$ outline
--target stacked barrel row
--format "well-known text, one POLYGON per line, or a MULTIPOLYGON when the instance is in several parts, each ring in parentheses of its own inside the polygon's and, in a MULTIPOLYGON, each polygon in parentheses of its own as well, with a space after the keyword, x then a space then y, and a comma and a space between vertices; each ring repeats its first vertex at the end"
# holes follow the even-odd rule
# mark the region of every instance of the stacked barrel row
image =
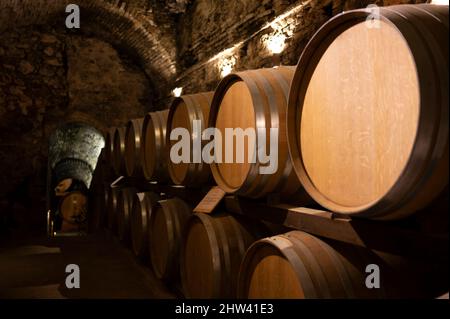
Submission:
MULTIPOLYGON (((222 79, 215 91, 183 96, 174 100, 169 110, 149 113, 144 118, 132 120, 124 127, 112 129, 106 136, 105 163, 111 163, 116 176, 124 175, 158 183, 170 183, 192 187, 215 183, 227 192, 257 199, 275 193, 285 197, 301 198, 300 202, 308 205, 311 199, 333 212, 372 219, 389 220, 406 217, 429 205, 448 184, 448 6, 418 5, 402 5, 380 8, 375 27, 367 22, 371 13, 365 10, 348 11, 330 20, 316 33, 303 52, 297 66, 245 71, 231 74, 222 79), (199 120, 202 128, 213 127, 223 132, 225 128, 260 129, 268 146, 273 128, 278 129, 278 164, 274 174, 259 174, 266 165, 258 156, 255 164, 247 159, 255 156, 244 151, 244 163, 197 163, 191 151, 191 163, 173 163, 168 155, 175 142, 170 140, 171 129, 182 127, 190 132, 192 151, 195 138, 193 120, 199 120)), ((139 255, 148 254, 155 274, 165 281, 181 281, 186 297, 287 297, 320 298, 385 297, 403 296, 416 291, 401 274, 410 273, 384 255, 322 239, 297 231, 269 237, 274 234, 255 221, 243 221, 223 212, 210 215, 191 214, 191 206, 178 199, 158 200, 159 194, 139 193, 135 190, 109 188, 108 224, 125 242, 131 238, 134 251, 139 255), (367 288, 365 267, 376 263, 387 276, 385 291, 367 288)), ((257 133, 255 140, 246 139, 257 146, 248 148, 257 152, 260 137, 257 133)), ((221 150, 225 152, 225 141, 222 135, 221 150)))
POLYGON ((188 298, 396 298, 433 296, 435 277, 432 281, 428 275, 426 284, 417 276, 424 268, 406 259, 330 240, 320 239, 300 231, 291 231, 283 234, 281 230, 258 221, 220 211, 210 214, 193 214, 191 205, 178 198, 161 199, 160 195, 152 192, 140 192, 133 188, 110 188, 110 204, 108 222, 121 242, 130 247, 136 256, 150 266, 154 275, 169 287, 180 287, 184 296, 188 298), (369 289, 367 285, 367 265, 377 265, 383 279, 382 289, 369 289))

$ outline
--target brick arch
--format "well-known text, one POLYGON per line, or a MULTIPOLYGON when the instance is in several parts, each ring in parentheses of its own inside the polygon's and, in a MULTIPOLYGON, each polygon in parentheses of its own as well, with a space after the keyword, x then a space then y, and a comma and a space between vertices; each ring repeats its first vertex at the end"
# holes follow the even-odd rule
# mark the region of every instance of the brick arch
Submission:
POLYGON ((66 119, 63 120, 63 124, 61 125, 66 125, 69 123, 82 123, 86 125, 90 126, 94 128, 103 134, 105 134, 108 128, 106 124, 100 121, 95 119, 90 115, 86 113, 77 111, 75 111, 68 115, 66 119))
MULTIPOLYGON (((80 6, 81 16, 81 32, 87 31, 107 42, 124 49, 138 60, 147 75, 159 90, 167 90, 168 84, 172 82, 177 72, 175 47, 168 47, 167 42, 164 46, 160 41, 161 35, 157 29, 151 30, 146 29, 138 19, 131 13, 125 10, 123 6, 119 6, 100 0, 79 0, 75 2, 80 6)), ((74 1, 66 0, 51 1, 45 0, 1 0, 0 5, 0 32, 15 27, 53 23, 59 23, 63 26, 67 14, 65 10, 66 6, 74 1)))

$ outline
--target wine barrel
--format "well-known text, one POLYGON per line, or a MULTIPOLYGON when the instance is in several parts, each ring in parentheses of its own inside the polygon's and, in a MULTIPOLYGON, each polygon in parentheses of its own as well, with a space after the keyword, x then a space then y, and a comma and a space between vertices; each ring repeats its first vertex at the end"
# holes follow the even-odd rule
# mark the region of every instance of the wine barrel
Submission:
MULTIPOLYGON (((208 122, 209 111, 213 94, 213 92, 207 92, 189 95, 185 95, 175 99, 170 108, 168 117, 166 143, 168 146, 167 152, 170 154, 171 149, 178 141, 170 139, 171 132, 176 128, 186 128, 190 133, 190 163, 174 163, 172 158, 168 160, 168 168, 171 180, 178 185, 200 186, 210 181, 211 173, 209 165, 203 162, 201 153, 193 154, 194 135, 193 128, 193 120, 201 121, 201 130, 205 129, 208 122)), ((201 141, 201 131, 198 137, 202 148, 206 143, 201 141)))
POLYGON ((114 234, 116 233, 117 229, 117 199, 119 190, 117 188, 107 187, 107 198, 108 202, 107 209, 107 221, 108 229, 114 234))
POLYGON ((267 235, 267 230, 260 224, 245 222, 228 214, 223 213, 214 215, 204 214, 194 214, 190 219, 186 227, 181 257, 181 278, 184 295, 188 298, 235 298, 239 267, 247 249, 254 241, 267 235))
POLYGON ((122 175, 126 173, 124 157, 125 153, 125 134, 126 130, 125 127, 119 127, 115 129, 113 145, 114 143, 113 150, 113 162, 112 160, 114 172, 117 176, 122 175))
MULTIPOLYGON (((238 291, 238 298, 261 299, 273 298, 290 299, 339 299, 396 298, 419 297, 420 293, 415 282, 398 270, 411 266, 409 262, 399 262, 397 257, 390 260, 382 255, 378 255, 364 248, 333 241, 325 242, 309 234, 299 231, 293 231, 285 234, 259 240, 248 249, 240 269, 238 291), (373 264, 377 266, 380 274, 380 284, 378 288, 368 288, 367 283, 376 285, 376 280, 368 276, 375 272, 373 264)), ((412 274, 406 269, 405 274, 412 274)))
POLYGON ((130 238, 130 218, 133 202, 134 196, 136 192, 135 188, 125 188, 118 191, 117 196, 117 231, 119 239, 124 243, 128 243, 130 238))
POLYGON ((105 154, 105 149, 103 149, 100 154, 97 163, 96 167, 93 173, 91 184, 89 189, 88 200, 89 205, 88 210, 88 231, 91 233, 96 231, 104 226, 105 215, 106 209, 107 201, 105 197, 105 181, 106 177, 105 160, 104 162, 105 154))
POLYGON ((85 225, 87 218, 87 208, 88 200, 86 195, 79 191, 71 192, 63 197, 60 202, 59 209, 62 219, 62 231, 76 231, 81 229, 85 225))
POLYGON ((143 118, 130 120, 127 124, 125 136, 124 161, 125 169, 127 176, 133 176, 138 177, 143 176, 143 169, 140 158, 141 156, 143 146, 142 139, 142 134, 143 118))
POLYGON ((106 204, 108 199, 107 198, 107 192, 105 188, 101 192, 99 187, 99 191, 89 193, 88 202, 89 206, 88 207, 88 232, 93 234, 105 226, 106 214, 107 208, 106 204))
POLYGON ((179 254, 182 237, 182 233, 185 225, 192 212, 189 206, 183 201, 177 198, 159 201, 152 213, 150 218, 149 231, 149 248, 151 263, 153 271, 157 278, 166 281, 176 282, 179 277, 179 254))
POLYGON ((105 144, 104 148, 105 152, 105 160, 108 165, 111 165, 113 159, 114 141, 115 128, 110 128, 106 131, 105 136, 105 144))
POLYGON ((149 219, 156 204, 159 198, 158 194, 151 192, 144 192, 142 193, 136 193, 134 197, 133 206, 131 214, 130 223, 132 242, 133 251, 137 257, 144 257, 148 252, 148 227, 149 219))
MULTIPOLYGON (((222 157, 221 162, 212 164, 211 168, 214 179, 219 186, 227 192, 255 198, 261 197, 270 193, 279 193, 285 195, 293 194, 301 188, 300 184, 291 164, 286 141, 286 122, 287 98, 295 67, 279 67, 277 68, 251 70, 228 75, 220 83, 216 89, 210 112, 209 125, 220 130, 222 137, 222 157), (256 146, 260 143, 265 146, 270 142, 270 128, 277 129, 278 135, 278 142, 274 144, 278 149, 277 165, 270 169, 260 159, 260 154, 256 155, 256 146), (226 128, 239 129, 245 130, 249 128, 255 131, 254 139, 249 138, 240 148, 237 143, 233 143, 233 159, 226 163, 226 128), (258 131, 262 132, 266 142, 259 136, 258 131), (240 163, 237 154, 243 155, 240 163), (267 170, 267 174, 261 174, 263 169, 267 170), (256 156, 256 160, 252 161, 251 156, 256 156)), ((264 155, 272 152, 267 146, 264 155)))
POLYGON ((143 172, 146 179, 154 181, 164 182, 169 180, 169 176, 167 170, 166 139, 166 131, 167 119, 169 111, 167 109, 163 111, 151 112, 144 117, 142 133, 143 141, 143 150, 141 153, 141 161, 143 168, 143 172))
POLYGON ((101 204, 103 211, 103 216, 101 222, 101 226, 103 226, 103 228, 108 228, 108 219, 109 199, 110 193, 109 188, 110 190, 110 186, 108 183, 104 183, 103 186, 103 194, 101 194, 99 195, 103 198, 100 200, 102 200, 101 204))
POLYGON ((448 6, 420 5, 402 5, 379 8, 379 20, 367 22, 370 12, 363 10, 348 11, 333 18, 320 29, 308 44, 300 58, 291 87, 288 105, 288 142, 294 168, 303 185, 312 198, 324 207, 336 212, 381 220, 397 219, 410 215, 430 203, 448 183, 449 134, 448 73, 448 6), (370 28, 371 23, 379 23, 370 28))

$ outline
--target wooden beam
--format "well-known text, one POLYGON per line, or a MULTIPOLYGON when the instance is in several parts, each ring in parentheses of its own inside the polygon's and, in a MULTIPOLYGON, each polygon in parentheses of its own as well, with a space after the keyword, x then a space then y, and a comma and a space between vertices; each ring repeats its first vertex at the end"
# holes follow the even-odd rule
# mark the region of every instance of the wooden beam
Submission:
POLYGON ((426 258, 439 259, 443 261, 448 261, 448 246, 449 240, 448 236, 432 236, 408 229, 390 225, 386 222, 352 219, 346 216, 339 216, 327 211, 293 206, 284 204, 274 205, 267 205, 263 203, 231 196, 226 196, 225 201, 226 209, 230 212, 264 220, 272 223, 307 232, 314 235, 355 245, 394 254, 414 257, 422 259, 426 258))

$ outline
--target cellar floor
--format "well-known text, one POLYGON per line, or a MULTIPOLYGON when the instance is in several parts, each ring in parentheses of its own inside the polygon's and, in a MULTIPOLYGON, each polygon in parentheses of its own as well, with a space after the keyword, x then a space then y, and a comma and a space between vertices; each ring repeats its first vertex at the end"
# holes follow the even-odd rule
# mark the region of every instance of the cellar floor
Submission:
POLYGON ((0 240, 0 298, 123 298, 141 299, 146 298, 174 298, 173 294, 166 290, 160 282, 156 280, 144 263, 137 260, 129 250, 107 232, 101 232, 96 234, 80 237, 63 237, 48 239, 43 236, 37 236, 18 234, 6 240, 0 240), (80 271, 80 289, 68 289, 65 284, 66 276, 65 269, 68 264, 78 264, 80 271))

